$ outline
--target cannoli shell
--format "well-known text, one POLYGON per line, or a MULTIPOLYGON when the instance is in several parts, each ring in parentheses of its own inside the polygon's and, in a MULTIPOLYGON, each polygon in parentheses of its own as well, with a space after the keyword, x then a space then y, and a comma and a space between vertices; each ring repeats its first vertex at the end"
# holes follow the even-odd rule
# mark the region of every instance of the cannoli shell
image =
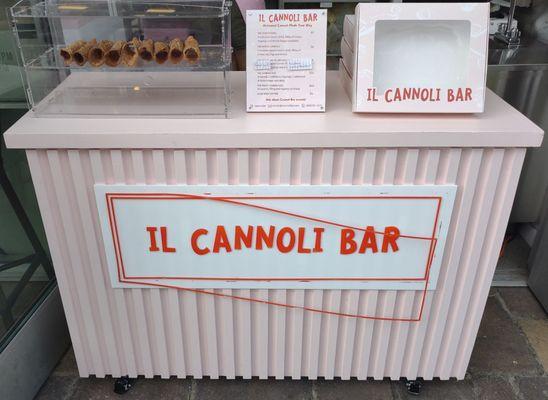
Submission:
POLYGON ((189 62, 193 63, 197 62, 200 58, 201 54, 200 53, 199 44, 197 40, 192 35, 187 37, 184 43, 184 59, 189 62))
POLYGON ((148 39, 143 41, 140 45, 138 49, 138 53, 141 59, 142 59, 148 62, 152 60, 154 56, 154 44, 152 39, 148 39))
POLYGON ((97 45, 93 47, 89 50, 88 57, 89 62, 92 66, 97 67, 102 66, 105 61, 105 57, 106 53, 110 50, 113 45, 113 42, 109 40, 101 40, 97 45))
POLYGON ((97 43, 96 39, 91 39, 90 41, 86 43, 81 47, 73 53, 73 60, 77 65, 81 66, 85 65, 88 60, 88 56, 89 52, 97 43))
POLYGON ((66 65, 69 65, 73 60, 73 54, 86 43, 85 41, 80 39, 80 40, 75 41, 68 46, 61 49, 60 50, 60 54, 64 61, 66 65))
POLYGON ((167 61, 169 53, 169 46, 164 42, 158 41, 154 43, 154 57, 155 61, 159 64, 163 64, 167 61))
POLYGON ((175 38, 170 41, 169 48, 169 59, 172 64, 177 64, 181 62, 184 56, 183 49, 184 51, 184 43, 179 38, 175 38))
POLYGON ((141 41, 137 38, 133 38, 132 40, 126 43, 122 50, 122 60, 123 64, 129 67, 135 66, 139 57, 139 53, 138 52, 141 45, 141 41))
POLYGON ((124 41, 119 40, 115 42, 105 55, 105 64, 111 67, 116 67, 121 63, 122 59, 122 49, 128 44, 124 41))

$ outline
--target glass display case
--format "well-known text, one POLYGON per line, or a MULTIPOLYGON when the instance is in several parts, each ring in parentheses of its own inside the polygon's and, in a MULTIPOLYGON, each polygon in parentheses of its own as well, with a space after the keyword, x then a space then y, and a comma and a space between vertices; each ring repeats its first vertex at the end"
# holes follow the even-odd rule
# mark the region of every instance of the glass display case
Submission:
POLYGON ((201 117, 228 117, 230 109, 229 73, 231 58, 230 33, 230 2, 223 0, 21 0, 9 10, 13 28, 22 59, 27 99, 36 116, 62 116, 201 117))

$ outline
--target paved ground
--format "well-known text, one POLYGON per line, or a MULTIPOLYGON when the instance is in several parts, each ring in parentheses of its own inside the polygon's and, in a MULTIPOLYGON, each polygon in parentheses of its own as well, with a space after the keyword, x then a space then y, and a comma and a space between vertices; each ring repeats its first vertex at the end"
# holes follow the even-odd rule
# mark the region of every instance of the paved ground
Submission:
MULTIPOLYGON (((451 400, 463 399, 500 400, 535 400, 548 399, 548 317, 527 288, 498 288, 491 292, 473 353, 467 378, 462 381, 440 381, 426 382, 419 398, 451 400)), ((400 400, 414 397, 407 395, 404 383, 385 381, 380 382, 335 381, 251 380, 183 380, 139 379, 131 391, 122 397, 113 393, 113 379, 78 379, 73 351, 69 351, 57 367, 38 395, 39 400, 90 399, 170 399, 207 400, 224 399, 274 400, 287 399, 296 400, 359 399, 400 400)))

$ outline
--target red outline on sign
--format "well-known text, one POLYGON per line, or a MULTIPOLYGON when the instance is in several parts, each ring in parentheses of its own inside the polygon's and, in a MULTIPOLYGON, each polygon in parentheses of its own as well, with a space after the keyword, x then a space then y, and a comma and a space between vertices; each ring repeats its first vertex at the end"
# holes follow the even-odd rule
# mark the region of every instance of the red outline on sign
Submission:
MULTIPOLYGON (((423 290, 421 290, 422 295, 418 315, 416 318, 409 318, 387 317, 345 313, 291 304, 275 302, 256 298, 239 296, 212 291, 204 289, 189 288, 161 283, 143 282, 144 281, 119 280, 119 282, 147 286, 180 290, 186 291, 194 293, 210 295, 218 297, 250 302, 287 308, 292 309, 300 309, 306 311, 336 316, 362 319, 386 321, 399 322, 420 322, 422 319, 428 285, 428 279, 426 282, 423 290)), ((429 278, 429 273, 438 239, 434 239, 434 244, 431 249, 427 271, 427 275, 429 278)))
MULTIPOLYGON (((426 263, 424 277, 365 278, 361 277, 345 278, 341 277, 333 278, 310 278, 306 277, 292 278, 262 278, 208 277, 192 277, 142 276, 127 276, 125 269, 121 251, 114 205, 114 199, 138 200, 145 199, 178 200, 206 200, 226 202, 265 210, 332 225, 364 231, 364 228, 350 226, 316 218, 308 217, 263 206, 236 201, 234 199, 299 199, 303 200, 318 199, 414 199, 437 200, 437 208, 431 237, 423 237, 400 234, 400 237, 405 238, 430 241, 430 252, 433 245, 440 211, 442 198, 438 196, 427 197, 423 196, 353 196, 286 196, 282 197, 274 196, 252 197, 221 197, 180 194, 158 193, 135 193, 130 194, 116 193, 105 193, 106 198, 109 220, 116 256, 119 278, 132 279, 155 279, 178 280, 243 281, 403 281, 426 281, 428 272, 428 257, 426 263)), ((375 232, 381 234, 383 232, 375 232)))
MULTIPOLYGON (((441 196, 258 196, 246 197, 242 196, 220 197, 185 194, 153 193, 133 193, 129 194, 117 193, 106 193, 107 208, 118 269, 118 282, 148 286, 174 289, 257 303, 332 315, 346 317, 375 320, 401 322, 420 322, 422 318, 429 281, 431 267, 438 239, 435 237, 442 200, 441 196), (424 278, 288 278, 210 278, 130 277, 126 276, 120 249, 114 204, 113 199, 146 199, 191 200, 208 200, 219 201, 256 208, 338 226, 346 227, 346 225, 304 216, 253 204, 236 201, 242 199, 374 199, 421 199, 438 200, 433 230, 431 237, 422 237, 406 235, 399 235, 405 238, 431 241, 426 265, 424 278), (288 304, 253 298, 231 295, 203 289, 189 288, 161 283, 144 282, 140 279, 166 280, 164 279, 181 280, 210 280, 263 281, 323 281, 327 280, 334 281, 424 281, 425 285, 422 294, 418 316, 414 318, 406 318, 384 317, 344 313, 297 305, 288 304), (129 279, 137 279, 135 282, 129 279)), ((364 228, 347 226, 350 228, 363 231, 364 228)))

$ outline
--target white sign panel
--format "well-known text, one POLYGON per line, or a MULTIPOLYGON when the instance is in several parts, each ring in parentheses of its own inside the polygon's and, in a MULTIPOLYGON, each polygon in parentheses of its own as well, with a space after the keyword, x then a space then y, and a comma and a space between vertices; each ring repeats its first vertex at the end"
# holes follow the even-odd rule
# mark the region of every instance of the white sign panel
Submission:
POLYGON ((361 288, 407 290, 428 290, 435 289, 455 195, 456 186, 240 186, 94 185, 110 275, 113 287, 127 287, 143 285, 189 288, 361 288))
POLYGON ((327 10, 249 10, 246 15, 246 36, 247 112, 297 112, 310 111, 321 112, 325 110, 326 43, 327 10))

